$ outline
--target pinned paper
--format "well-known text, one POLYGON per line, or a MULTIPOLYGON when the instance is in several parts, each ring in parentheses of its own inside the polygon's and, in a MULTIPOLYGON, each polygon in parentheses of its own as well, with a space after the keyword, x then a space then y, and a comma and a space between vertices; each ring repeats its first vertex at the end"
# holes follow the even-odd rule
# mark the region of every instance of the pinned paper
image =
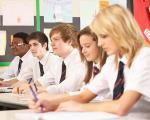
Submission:
POLYGON ((6 49, 6 31, 0 31, 0 55, 5 55, 6 49))

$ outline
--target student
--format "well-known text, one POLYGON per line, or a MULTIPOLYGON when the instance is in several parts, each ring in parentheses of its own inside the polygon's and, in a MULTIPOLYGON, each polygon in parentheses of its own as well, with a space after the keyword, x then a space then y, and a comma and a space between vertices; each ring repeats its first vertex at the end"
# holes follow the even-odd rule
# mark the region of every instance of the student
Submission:
POLYGON ((26 65, 30 63, 30 61, 32 58, 31 52, 29 50, 29 46, 27 40, 28 34, 23 32, 18 32, 13 35, 13 39, 10 45, 11 49, 11 51, 12 55, 16 56, 12 61, 10 65, 6 71, 1 75, 0 76, 0 80, 5 80, 5 82, 1 82, 0 84, 1 84, 0 86, 6 86, 10 84, 8 83, 13 83, 14 81, 10 79, 12 79, 16 78, 19 73, 26 67, 26 65))
MULTIPOLYGON (((80 51, 76 48, 78 47, 77 40, 77 32, 76 28, 72 25, 70 24, 62 23, 52 28, 52 29, 50 33, 51 44, 54 54, 58 55, 62 60, 61 65, 62 66, 58 67, 57 71, 54 76, 55 76, 55 84, 53 85, 48 86, 46 89, 42 89, 42 91, 44 90, 52 94, 56 94, 65 93, 70 91, 74 91, 79 90, 83 82, 84 77, 86 72, 86 67, 84 63, 81 60, 79 52, 80 51)), ((46 72, 48 73, 45 76, 45 78, 50 80, 51 79, 51 75, 50 72, 46 72)))
POLYGON ((30 106, 31 108, 39 111, 42 104, 44 111, 49 111, 53 110, 62 111, 99 111, 112 113, 123 116, 129 112, 148 112, 149 114, 150 109, 148 100, 150 100, 150 92, 149 88, 150 84, 150 65, 149 67, 150 59, 150 48, 145 45, 144 39, 141 31, 133 17, 130 12, 119 5, 112 5, 102 10, 98 14, 93 21, 91 25, 92 30, 98 35, 98 45, 102 47, 106 51, 109 56, 99 75, 96 76, 96 77, 86 89, 80 94, 68 99, 67 95, 57 96, 50 97, 44 98, 44 94, 39 95, 39 100, 35 103, 34 101, 30 106), (109 88, 111 93, 113 97, 111 101, 107 101, 96 103, 86 103, 88 102, 98 95, 99 92, 105 88, 109 88), (68 100, 75 100, 73 101, 67 101, 68 100))
MULTIPOLYGON (((80 55, 83 61, 85 61, 87 66, 87 70, 86 75, 84 79, 85 84, 80 89, 80 91, 72 92, 68 93, 71 95, 79 94, 81 92, 85 89, 86 89, 89 84, 94 78, 95 77, 100 73, 101 69, 105 62, 107 57, 106 53, 102 50, 102 48, 97 46, 98 39, 95 33, 91 31, 89 27, 86 27, 80 31, 77 38, 77 41, 79 45, 80 55)), ((97 100, 101 99, 102 101, 105 97, 106 98, 108 99, 109 95, 108 93, 108 89, 107 89, 102 92, 101 93, 99 97, 96 98, 99 98, 95 100, 97 100)))
MULTIPOLYGON (((55 67, 60 60, 59 61, 59 57, 54 55, 48 51, 48 39, 46 35, 44 33, 40 32, 34 32, 29 35, 28 40, 30 46, 30 50, 32 54, 34 57, 32 61, 29 62, 31 63, 27 65, 28 67, 21 72, 17 77, 17 80, 23 82, 21 81, 26 82, 28 79, 33 78, 31 79, 37 81, 49 70, 54 70, 55 72, 56 67, 55 67)), ((19 91, 18 89, 22 86, 16 86, 13 90, 14 93, 19 91)), ((27 84, 23 84, 22 87, 25 88, 29 85, 27 84)), ((21 88, 20 92, 24 91, 21 88)), ((50 83, 46 83, 44 84, 48 84, 50 83)))

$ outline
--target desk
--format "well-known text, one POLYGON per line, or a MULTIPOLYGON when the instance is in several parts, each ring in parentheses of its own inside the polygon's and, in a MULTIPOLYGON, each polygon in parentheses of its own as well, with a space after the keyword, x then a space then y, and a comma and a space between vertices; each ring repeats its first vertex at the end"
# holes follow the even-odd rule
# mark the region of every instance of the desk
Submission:
POLYGON ((4 110, 9 109, 15 109, 13 110, 18 109, 27 109, 28 108, 27 105, 28 107, 28 102, 32 100, 31 99, 29 96, 25 95, 20 95, 9 93, 0 93, 0 106, 4 107, 4 110))
POLYGON ((117 116, 108 113, 98 112, 56 112, 40 113, 35 113, 30 110, 15 110, 11 111, 0 111, 0 119, 3 120, 40 120, 39 118, 43 118, 42 120, 51 120, 49 119, 56 120, 150 120, 150 115, 147 113, 142 114, 138 113, 132 113, 126 116, 122 117, 117 116))

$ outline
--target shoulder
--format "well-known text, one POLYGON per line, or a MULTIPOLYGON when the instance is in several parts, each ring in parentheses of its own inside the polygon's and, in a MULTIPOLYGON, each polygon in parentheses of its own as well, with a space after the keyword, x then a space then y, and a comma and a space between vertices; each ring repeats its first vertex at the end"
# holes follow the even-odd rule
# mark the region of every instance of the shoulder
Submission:
POLYGON ((140 63, 138 62, 142 63, 140 62, 146 62, 146 61, 150 63, 150 48, 148 47, 144 47, 140 49, 134 59, 133 63, 140 63))

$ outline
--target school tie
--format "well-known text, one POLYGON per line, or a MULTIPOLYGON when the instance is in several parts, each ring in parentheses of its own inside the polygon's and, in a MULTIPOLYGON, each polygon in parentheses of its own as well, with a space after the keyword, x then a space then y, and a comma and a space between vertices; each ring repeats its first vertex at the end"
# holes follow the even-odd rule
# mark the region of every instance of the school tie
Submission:
POLYGON ((94 66, 93 69, 93 77, 95 77, 100 71, 98 67, 94 66))
POLYGON ((59 83, 63 82, 65 80, 66 74, 66 66, 63 60, 62 65, 62 71, 60 81, 59 83))
POLYGON ((120 61, 119 64, 119 66, 117 78, 114 86, 113 93, 113 99, 115 100, 120 98, 124 91, 124 76, 123 71, 124 73, 124 63, 120 61))
POLYGON ((43 66, 41 63, 42 62, 39 62, 40 74, 40 76, 43 76, 44 75, 44 71, 43 66))
POLYGON ((23 62, 20 58, 18 65, 18 69, 17 76, 19 74, 21 69, 22 63, 23 62))

